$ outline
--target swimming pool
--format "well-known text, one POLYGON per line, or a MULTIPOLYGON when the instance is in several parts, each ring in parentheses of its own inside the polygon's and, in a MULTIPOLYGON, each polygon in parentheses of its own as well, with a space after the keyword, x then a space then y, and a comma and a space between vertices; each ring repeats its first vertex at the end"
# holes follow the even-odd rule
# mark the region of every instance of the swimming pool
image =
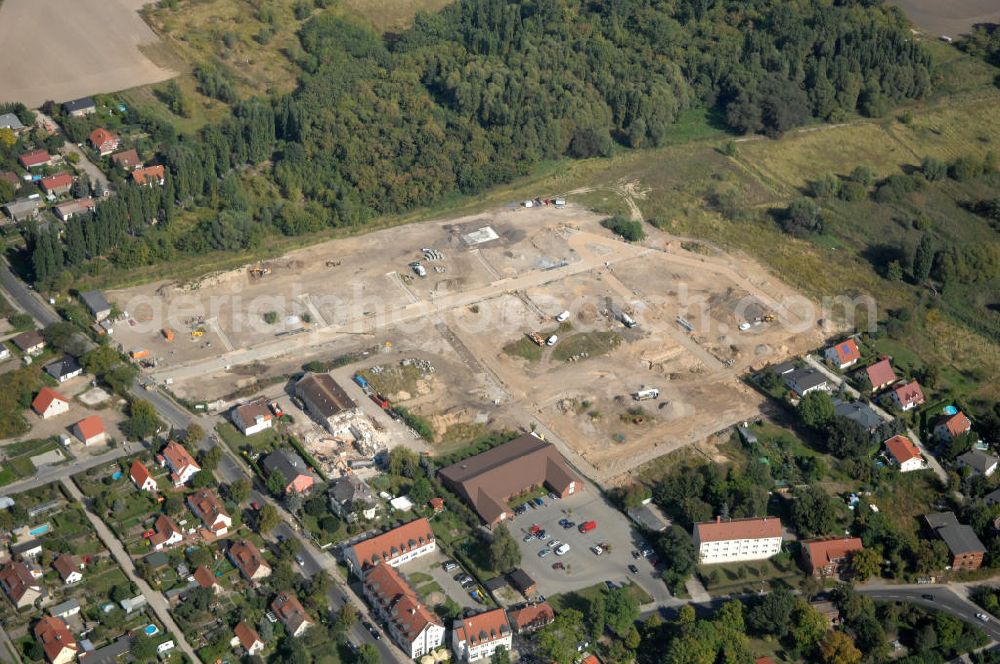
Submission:
POLYGON ((146 635, 150 637, 156 635, 159 631, 158 627, 153 624, 149 624, 143 630, 146 635))
POLYGON ((949 405, 944 407, 943 411, 945 414, 950 416, 958 413, 958 409, 953 405, 949 405))

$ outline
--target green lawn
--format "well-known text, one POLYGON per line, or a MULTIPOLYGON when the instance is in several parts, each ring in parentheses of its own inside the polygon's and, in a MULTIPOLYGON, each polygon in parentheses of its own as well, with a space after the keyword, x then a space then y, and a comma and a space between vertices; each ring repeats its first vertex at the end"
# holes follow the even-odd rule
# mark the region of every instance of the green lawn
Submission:
POLYGON ((610 352, 619 346, 623 338, 619 333, 611 331, 593 332, 574 334, 560 341, 554 349, 552 355, 553 359, 561 361, 567 361, 573 358, 582 359, 601 356, 610 352))
POLYGON ((795 587, 804 580, 804 576, 788 554, 784 554, 767 560, 727 564, 699 565, 697 573, 708 591, 714 594, 726 594, 758 592, 769 585, 780 584, 795 587))
POLYGON ((269 428, 248 437, 239 432, 233 424, 226 422, 216 426, 216 431, 227 445, 238 454, 242 454, 245 449, 249 449, 256 453, 264 454, 278 447, 282 437, 275 428, 269 428))
MULTIPOLYGON (((601 583, 568 593, 557 594, 546 598, 549 603, 557 613, 567 608, 575 608, 586 604, 598 595, 605 595, 609 592, 606 584, 601 583)), ((630 581, 625 587, 628 593, 632 595, 637 599, 640 606, 652 602, 653 598, 643 589, 630 581)))

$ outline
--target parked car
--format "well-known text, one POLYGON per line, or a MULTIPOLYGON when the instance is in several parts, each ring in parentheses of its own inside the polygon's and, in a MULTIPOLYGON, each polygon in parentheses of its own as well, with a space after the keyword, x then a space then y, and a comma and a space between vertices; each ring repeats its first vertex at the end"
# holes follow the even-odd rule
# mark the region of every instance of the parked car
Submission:
POLYGON ((552 569, 555 570, 561 570, 565 569, 564 563, 560 562, 556 562, 552 564, 552 569))
POLYGON ((591 547, 591 551, 597 556, 601 556, 602 555, 604 551, 602 547, 598 545, 594 545, 596 546, 591 547))
POLYGON ((474 579, 470 575, 466 575, 460 580, 460 584, 464 587, 466 587, 475 583, 474 579))
POLYGON ((550 548, 554 549, 559 547, 562 543, 561 541, 554 539, 550 541, 549 541, 547 546, 550 548))
POLYGON ((569 520, 568 519, 564 525, 563 523, 563 528, 565 529, 569 529, 574 528, 577 524, 573 521, 569 520))
POLYGON ((534 536, 540 541, 544 541, 549 538, 549 537, 548 533, 544 530, 540 531, 534 536))
POLYGON ((555 494, 550 492, 548 495, 548 498, 553 501, 557 500, 559 497, 559 496, 555 494))
POLYGON ((366 620, 362 620, 362 624, 369 632, 375 640, 380 640, 381 636, 377 628, 373 624, 366 620))
POLYGON ((637 566, 633 564, 629 564, 628 566, 628 570, 633 574, 637 574, 638 570, 637 566))
POLYGON ((564 543, 554 550, 557 556, 562 556, 569 552, 571 547, 568 543, 564 543))
POLYGON ((606 580, 605 583, 608 590, 614 590, 618 588, 620 586, 614 582, 610 580, 606 580))
POLYGON ((990 619, 988 615, 982 612, 976 613, 976 617, 980 620, 985 623, 989 622, 990 619))
POLYGON ((450 572, 455 569, 459 567, 458 563, 452 560, 448 560, 443 563, 442 568, 445 572, 450 572))
POLYGON ((463 577, 467 576, 465 572, 464 571, 460 571, 452 577, 454 580, 460 582, 463 577))
POLYGON ((543 548, 537 553, 538 557, 543 558, 547 557, 548 556, 552 553, 552 549, 548 548, 543 548))
POLYGON ((545 504, 544 500, 540 497, 536 497, 533 502, 536 506, 541 507, 545 505, 545 504))
POLYGON ((526 535, 525 535, 522 542, 527 543, 533 541, 536 537, 532 534, 530 533, 526 535))

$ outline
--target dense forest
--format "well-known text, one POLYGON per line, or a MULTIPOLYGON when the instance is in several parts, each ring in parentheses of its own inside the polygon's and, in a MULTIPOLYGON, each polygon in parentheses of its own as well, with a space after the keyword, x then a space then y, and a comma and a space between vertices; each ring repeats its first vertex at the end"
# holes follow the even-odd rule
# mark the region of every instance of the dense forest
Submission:
MULTIPOLYGON (((572 0, 461 0, 434 14, 418 14, 411 29, 390 39, 379 37, 366 25, 328 11, 317 14, 300 31, 302 76, 297 90, 288 96, 239 101, 229 119, 186 138, 162 127, 147 127, 170 173, 164 195, 129 194, 98 206, 102 229, 89 231, 86 219, 64 237, 68 247, 32 232, 37 281, 58 286, 63 270, 107 257, 123 268, 168 261, 177 254, 253 248, 269 233, 296 235, 329 227, 359 225, 375 215, 396 213, 432 203, 453 192, 473 193, 523 174, 542 159, 606 156, 617 147, 658 146, 680 113, 695 106, 717 109, 733 131, 776 135, 813 119, 836 119, 853 112, 879 116, 896 100, 921 97, 930 91, 930 57, 911 39, 902 13, 870 0, 827 0, 773 3, 766 0, 623 0, 583 3, 572 0), (248 196, 245 189, 247 167, 273 181, 282 195, 248 196), (173 217, 185 217, 184 231, 171 231, 173 217)), ((218 82, 210 72, 199 72, 200 85, 218 89, 218 82)))

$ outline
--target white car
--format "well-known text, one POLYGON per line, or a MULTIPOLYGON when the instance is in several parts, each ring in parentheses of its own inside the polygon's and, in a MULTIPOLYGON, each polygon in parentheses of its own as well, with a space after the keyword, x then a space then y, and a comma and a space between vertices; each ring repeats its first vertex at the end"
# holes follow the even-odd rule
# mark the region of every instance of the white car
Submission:
POLYGON ((562 542, 556 539, 552 539, 548 544, 548 547, 553 549, 557 548, 562 545, 562 542))
POLYGON ((989 622, 990 617, 987 614, 980 612, 976 614, 976 617, 984 623, 989 622))
POLYGON ((570 544, 564 543, 557 548, 556 548, 555 552, 557 556, 562 556, 569 552, 570 548, 570 544))
POLYGON ((602 555, 604 551, 602 547, 597 545, 596 545, 592 547, 591 548, 592 552, 597 556, 601 556, 602 555))
POLYGON ((554 346, 558 341, 558 336, 556 335, 551 335, 546 341, 546 345, 549 346, 554 346))
POLYGON ((560 323, 565 322, 571 315, 568 310, 562 312, 555 317, 555 320, 560 323))

